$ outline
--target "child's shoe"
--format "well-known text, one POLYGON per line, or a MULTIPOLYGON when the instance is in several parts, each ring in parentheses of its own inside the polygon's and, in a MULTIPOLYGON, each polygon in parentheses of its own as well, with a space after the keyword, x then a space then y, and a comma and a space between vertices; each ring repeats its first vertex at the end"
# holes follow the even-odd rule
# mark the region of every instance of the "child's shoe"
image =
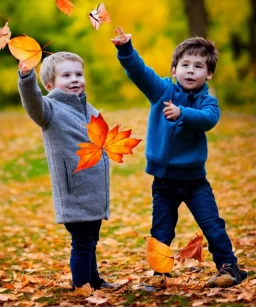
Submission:
POLYGON ((104 288, 109 288, 109 289, 113 288, 111 289, 115 288, 118 288, 122 285, 115 283, 109 283, 104 280, 105 279, 100 278, 99 281, 93 284, 92 287, 96 290, 104 288))
POLYGON ((247 272, 239 269, 238 265, 235 263, 233 264, 223 264, 220 268, 217 274, 211 278, 207 281, 206 286, 211 288, 216 287, 225 288, 234 286, 240 284, 243 280, 247 278, 247 272))

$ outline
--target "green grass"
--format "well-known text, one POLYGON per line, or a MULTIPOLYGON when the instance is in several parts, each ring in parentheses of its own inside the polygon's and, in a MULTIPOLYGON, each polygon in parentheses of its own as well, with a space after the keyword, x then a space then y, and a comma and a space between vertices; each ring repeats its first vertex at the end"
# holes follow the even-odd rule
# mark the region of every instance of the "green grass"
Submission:
POLYGON ((130 175, 144 171, 145 166, 143 161, 143 163, 128 165, 121 165, 123 166, 117 165, 118 166, 114 165, 112 167, 112 174, 115 175, 119 175, 125 177, 129 176, 130 175))
POLYGON ((20 182, 39 176, 43 175, 48 173, 48 166, 47 162, 43 148, 39 148, 34 151, 25 152, 22 156, 17 157, 7 163, 3 167, 3 174, 0 180, 2 182, 8 182, 12 180, 20 182))

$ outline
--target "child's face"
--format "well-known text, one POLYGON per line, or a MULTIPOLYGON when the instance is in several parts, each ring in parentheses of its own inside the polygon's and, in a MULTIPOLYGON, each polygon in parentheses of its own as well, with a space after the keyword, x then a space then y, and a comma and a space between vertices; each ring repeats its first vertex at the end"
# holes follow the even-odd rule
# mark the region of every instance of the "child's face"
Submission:
POLYGON ((55 88, 57 88, 65 92, 70 93, 75 93, 79 96, 83 94, 85 90, 85 80, 84 76, 83 67, 81 63, 77 61, 72 61, 68 60, 57 64, 55 69, 56 71, 55 79, 54 79, 53 83, 48 83, 46 86, 48 90, 49 91, 55 88))
POLYGON ((206 80, 210 80, 213 74, 208 72, 208 68, 206 62, 207 58, 199 55, 192 55, 184 54, 182 58, 180 58, 176 67, 177 68, 173 67, 172 72, 173 76, 177 78, 177 80, 180 84, 185 90, 194 90, 198 89, 203 86, 206 80))

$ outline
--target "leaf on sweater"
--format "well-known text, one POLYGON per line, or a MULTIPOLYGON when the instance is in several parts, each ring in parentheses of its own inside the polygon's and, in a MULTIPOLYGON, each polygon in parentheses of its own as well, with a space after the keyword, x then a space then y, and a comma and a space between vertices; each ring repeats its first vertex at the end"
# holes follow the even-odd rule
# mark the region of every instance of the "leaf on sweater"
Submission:
MULTIPOLYGON (((25 64, 27 70, 31 70, 33 68, 41 61, 42 55, 42 49, 38 43, 37 41, 30 37, 25 35, 21 36, 15 37, 10 40, 9 39, 8 46, 10 51, 14 57, 18 59, 23 63, 25 64)), ((49 44, 49 42, 47 45, 42 48, 44 48, 49 44)))
POLYGON ((72 2, 68 0, 56 0, 56 5, 59 9, 60 10, 65 14, 69 16, 70 16, 72 12, 73 6, 72 2))
POLYGON ((174 262, 174 255, 172 251, 169 246, 165 244, 150 236, 148 236, 144 238, 148 243, 147 248, 147 259, 149 264, 154 271, 161 273, 166 273, 170 272, 173 266, 174 262))
POLYGON ((75 153, 80 157, 77 167, 73 173, 91 167, 97 164, 101 158, 104 149, 109 158, 119 163, 123 163, 122 159, 124 154, 132 154, 132 149, 140 143, 141 139, 130 138, 131 132, 133 130, 123 131, 118 132, 120 125, 115 126, 110 132, 107 124, 100 113, 97 118, 92 115, 91 120, 89 124, 85 125, 88 130, 88 136, 91 142, 87 142, 76 145, 81 148, 75 153))
POLYGON ((107 11, 104 3, 102 3, 98 5, 96 9, 92 10, 88 16, 92 24, 96 30, 99 30, 101 24, 105 22, 108 23, 111 21, 111 18, 108 12, 107 11))
POLYGON ((175 259, 176 259, 182 263, 187 259, 190 258, 192 258, 201 262, 203 261, 202 250, 202 244, 203 238, 202 234, 196 234, 196 237, 191 240, 186 247, 179 251, 177 255, 175 255, 175 259))
POLYGON ((10 39, 11 35, 10 28, 8 26, 8 22, 6 22, 5 26, 2 28, 0 28, 0 50, 4 48, 6 46, 10 39))

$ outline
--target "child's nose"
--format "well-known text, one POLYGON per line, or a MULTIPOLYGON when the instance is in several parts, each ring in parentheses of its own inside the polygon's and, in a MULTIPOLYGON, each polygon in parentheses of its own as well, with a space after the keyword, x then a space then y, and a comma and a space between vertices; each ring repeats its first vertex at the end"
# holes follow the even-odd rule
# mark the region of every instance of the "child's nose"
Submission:
POLYGON ((190 73, 194 73, 194 68, 191 64, 188 69, 189 74, 190 73))

